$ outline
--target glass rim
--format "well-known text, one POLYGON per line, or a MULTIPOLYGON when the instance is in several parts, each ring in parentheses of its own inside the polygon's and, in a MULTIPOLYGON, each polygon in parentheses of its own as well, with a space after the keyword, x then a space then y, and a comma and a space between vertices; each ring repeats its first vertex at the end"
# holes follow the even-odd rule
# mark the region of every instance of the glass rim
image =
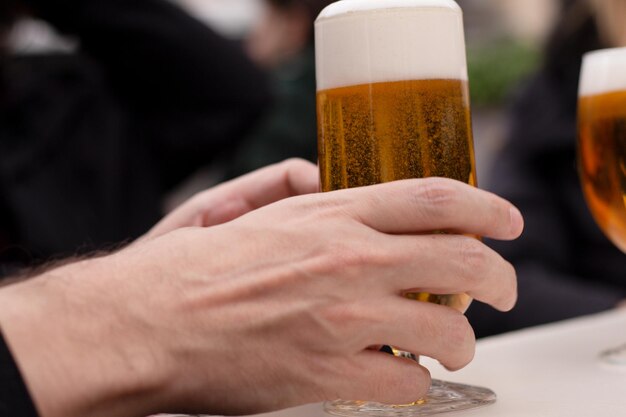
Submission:
POLYGON ((578 93, 579 97, 583 97, 609 93, 622 91, 626 90, 626 47, 617 47, 597 50, 586 53, 583 57, 581 69, 578 93))
POLYGON ((411 9, 424 9, 433 8, 439 10, 445 10, 457 12, 462 10, 455 0, 387 0, 383 1, 379 0, 349 0, 351 1, 342 0, 331 4, 324 8, 317 18, 315 23, 321 23, 325 21, 357 13, 366 13, 378 10, 411 9))

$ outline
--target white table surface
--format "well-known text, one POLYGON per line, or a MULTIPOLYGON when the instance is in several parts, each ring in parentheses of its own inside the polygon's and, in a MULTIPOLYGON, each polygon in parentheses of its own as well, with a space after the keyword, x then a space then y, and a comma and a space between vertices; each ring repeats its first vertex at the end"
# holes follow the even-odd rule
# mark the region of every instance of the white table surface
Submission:
MULTIPOLYGON (((456 373, 449 373, 434 361, 426 359, 421 362, 429 368, 435 378, 489 387, 498 393, 498 402, 494 405, 475 410, 445 414, 457 417, 626 417, 626 367, 615 367, 604 364, 599 358, 600 352, 626 344, 626 310, 602 314, 540 327, 482 340, 478 344, 476 357, 473 363, 465 369, 456 373)), ((262 417, 327 417, 320 403, 275 413, 265 414, 262 417)))

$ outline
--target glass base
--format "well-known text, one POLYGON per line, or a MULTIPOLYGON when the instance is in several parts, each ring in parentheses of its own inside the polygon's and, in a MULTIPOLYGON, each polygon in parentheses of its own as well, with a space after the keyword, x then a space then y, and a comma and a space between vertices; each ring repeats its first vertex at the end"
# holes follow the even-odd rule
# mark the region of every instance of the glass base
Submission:
POLYGON ((396 406, 369 402, 360 402, 339 400, 327 403, 323 407, 328 414, 343 417, 365 416, 370 417, 403 417, 430 416, 449 412, 467 410, 481 407, 496 403, 497 395, 489 389, 437 380, 433 380, 431 388, 426 399, 409 405, 396 406))

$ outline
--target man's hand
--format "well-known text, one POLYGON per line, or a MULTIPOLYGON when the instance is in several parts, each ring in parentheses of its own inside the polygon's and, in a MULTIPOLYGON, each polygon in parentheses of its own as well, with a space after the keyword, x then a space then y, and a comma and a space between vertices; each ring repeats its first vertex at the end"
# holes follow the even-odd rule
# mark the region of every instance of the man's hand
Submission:
MULTIPOLYGON (((35 280, 0 290, 0 323, 44 417, 101 416, 134 416, 159 412, 230 414, 254 413, 336 398, 372 400, 388 403, 407 403, 423 396, 430 385, 429 372, 416 363, 373 350, 371 346, 388 345, 436 359, 450 369, 460 369, 473 359, 475 341, 472 330, 463 314, 447 307, 408 300, 400 295, 408 289, 439 294, 466 293, 501 310, 510 310, 516 302, 516 279, 513 267, 479 241, 462 235, 482 235, 497 239, 515 239, 523 230, 521 215, 511 204, 493 195, 447 179, 423 179, 284 199, 212 228, 191 227, 146 240, 112 256, 70 265, 35 280)), ((298 192, 279 192, 256 205, 298 192)), ((242 208, 218 219, 229 219, 247 211, 242 208)))

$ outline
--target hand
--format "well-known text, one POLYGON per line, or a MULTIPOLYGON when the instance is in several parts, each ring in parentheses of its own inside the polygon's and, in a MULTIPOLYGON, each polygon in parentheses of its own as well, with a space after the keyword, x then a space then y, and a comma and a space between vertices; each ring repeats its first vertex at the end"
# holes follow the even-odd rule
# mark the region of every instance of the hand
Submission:
POLYGON ((198 194, 168 215, 145 236, 143 240, 157 237, 183 227, 210 227, 230 221, 251 211, 285 198, 318 192, 319 186, 319 172, 316 166, 304 160, 296 159, 291 159, 282 163, 273 165, 256 171, 198 194))
POLYGON ((460 234, 477 234, 499 239, 516 239, 523 227, 520 213, 503 199, 454 181, 427 178, 287 199, 251 212, 231 222, 208 229, 186 228, 133 246, 114 255, 65 267, 41 278, 0 291, 0 322, 44 417, 64 416, 137 415, 161 412, 193 412, 233 414, 254 413, 336 398, 372 400, 389 403, 407 403, 423 396, 429 387, 429 372, 416 363, 372 350, 371 346, 388 344, 419 355, 431 356, 453 371, 466 365, 473 358, 475 342, 472 330, 463 314, 446 307, 407 300, 399 294, 409 289, 441 294, 464 292, 501 310, 510 310, 516 301, 516 281, 513 267, 477 240, 460 234), (451 234, 429 234, 433 230, 444 230, 451 234))

